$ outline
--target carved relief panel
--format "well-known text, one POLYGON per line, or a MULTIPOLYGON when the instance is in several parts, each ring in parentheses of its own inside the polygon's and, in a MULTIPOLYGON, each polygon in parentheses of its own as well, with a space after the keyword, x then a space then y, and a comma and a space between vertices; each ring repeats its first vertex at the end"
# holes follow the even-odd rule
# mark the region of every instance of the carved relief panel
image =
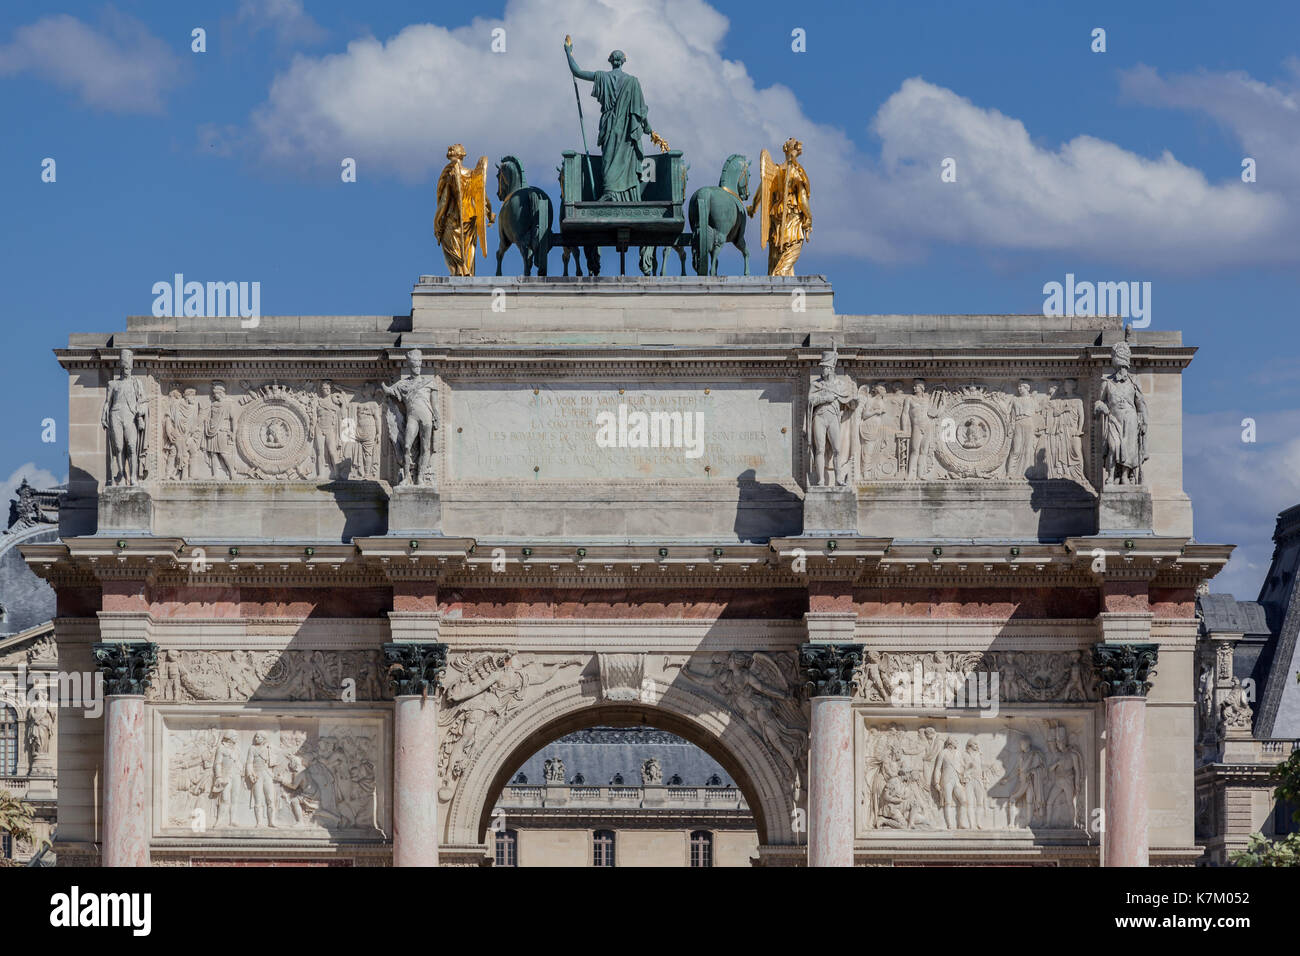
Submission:
POLYGON ((859 482, 901 481, 998 480, 1021 481, 1065 480, 1089 488, 1089 415, 1076 378, 1040 381, 1016 380, 993 383, 929 382, 915 378, 906 389, 903 382, 867 382, 857 387, 856 400, 846 418, 847 439, 840 442, 848 458, 847 465, 859 482))
POLYGON ((159 654, 157 675, 145 695, 152 701, 235 701, 258 700, 326 701, 346 702, 390 699, 378 650, 198 650, 165 648, 159 654))
POLYGON ((177 837, 189 840, 246 838, 296 840, 326 838, 336 840, 384 840, 390 832, 391 733, 389 715, 372 711, 345 715, 278 712, 255 707, 199 715, 186 711, 153 711, 154 771, 153 823, 154 837, 177 837))
POLYGON ((295 481, 324 481, 396 479, 398 465, 393 443, 402 439, 380 382, 336 382, 326 379, 296 382, 215 381, 161 383, 160 393, 155 397, 158 437, 155 467, 150 475, 164 481, 212 480, 221 481, 274 480, 295 481))
POLYGON ((1016 834, 1070 842, 1089 840, 1097 794, 1093 714, 1066 710, 1021 711, 991 717, 872 713, 858 714, 856 832, 861 839, 897 838, 922 839, 928 835, 948 839, 961 832, 998 838, 1016 834))

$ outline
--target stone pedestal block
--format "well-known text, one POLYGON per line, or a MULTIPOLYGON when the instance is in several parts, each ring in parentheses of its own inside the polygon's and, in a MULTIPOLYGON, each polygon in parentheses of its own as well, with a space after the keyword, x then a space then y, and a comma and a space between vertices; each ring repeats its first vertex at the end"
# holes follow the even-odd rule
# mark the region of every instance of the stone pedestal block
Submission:
POLYGON ((392 489, 388 512, 390 535, 441 533, 442 525, 442 503, 438 488, 434 486, 397 486, 392 489))
POLYGON ((661 808, 667 805, 666 787, 659 785, 645 785, 643 788, 643 797, 642 806, 648 808, 661 808))
POLYGON ((150 494, 142 488, 136 487, 119 486, 102 489, 98 503, 98 530, 101 534, 117 532, 132 532, 151 533, 153 520, 153 504, 150 494))
POLYGON ((1153 533, 1153 507, 1150 491, 1142 486, 1111 486, 1102 490, 1098 497, 1097 520, 1098 534, 1130 534, 1149 535, 1153 533))
POLYGON ((807 490, 804 500, 804 514, 803 531, 804 535, 821 534, 857 534, 858 493, 850 486, 814 486, 807 490))

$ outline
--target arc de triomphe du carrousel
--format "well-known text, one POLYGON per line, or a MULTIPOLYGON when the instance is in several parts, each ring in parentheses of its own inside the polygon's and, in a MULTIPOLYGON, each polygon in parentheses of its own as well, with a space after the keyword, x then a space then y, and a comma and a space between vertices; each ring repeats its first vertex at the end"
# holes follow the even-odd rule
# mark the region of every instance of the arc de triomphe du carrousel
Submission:
POLYGON ((725 161, 719 183, 687 194, 684 158, 652 128, 641 85, 612 54, 609 70, 582 70, 568 50, 575 80, 590 83, 601 110, 598 151, 564 152, 558 209, 512 156, 469 166, 458 143, 439 179, 435 234, 450 275, 417 278, 408 315, 197 317, 212 289, 178 284, 171 316, 128 316, 124 329, 74 335, 56 355, 69 376, 70 478, 56 543, 23 545, 25 560, 56 589, 59 670, 103 670, 108 704, 101 720, 65 709, 58 730, 58 861, 110 866, 297 859, 384 866, 486 863, 494 802, 512 771, 546 742, 583 727, 650 723, 703 747, 736 779, 756 819, 759 865, 1021 862, 1067 865, 1177 864, 1193 861, 1195 591, 1225 563, 1230 547, 1197 543, 1181 470, 1181 374, 1193 357, 1177 331, 1125 330, 1118 319, 1029 315, 866 315, 837 313, 826 277, 795 274, 815 209, 800 142, 725 161), (489 276, 489 225, 523 276, 489 276), (744 251, 745 276, 716 275, 725 242, 744 251))

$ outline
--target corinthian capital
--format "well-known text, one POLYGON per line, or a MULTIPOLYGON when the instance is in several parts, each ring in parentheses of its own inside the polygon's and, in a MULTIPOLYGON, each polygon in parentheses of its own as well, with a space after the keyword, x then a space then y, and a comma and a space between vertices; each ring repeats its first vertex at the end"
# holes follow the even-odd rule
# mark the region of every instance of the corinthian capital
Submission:
POLYGON ((149 687, 157 667, 158 645, 147 642, 100 642, 92 645, 92 651, 96 666, 103 676, 105 695, 141 695, 149 687))
POLYGON ((805 682, 805 691, 809 697, 838 696, 852 696, 855 684, 854 674, 861 662, 863 645, 842 643, 808 643, 800 646, 799 655, 799 667, 805 682))
POLYGON ((1093 645, 1093 660, 1098 676, 1098 690, 1103 698, 1118 696, 1140 696, 1145 697, 1151 686, 1150 677, 1154 676, 1159 647, 1156 643, 1108 644, 1093 645))
POLYGON ((394 696, 429 695, 435 692, 444 674, 447 660, 448 647, 445 643, 423 642, 384 643, 382 647, 385 667, 394 696))

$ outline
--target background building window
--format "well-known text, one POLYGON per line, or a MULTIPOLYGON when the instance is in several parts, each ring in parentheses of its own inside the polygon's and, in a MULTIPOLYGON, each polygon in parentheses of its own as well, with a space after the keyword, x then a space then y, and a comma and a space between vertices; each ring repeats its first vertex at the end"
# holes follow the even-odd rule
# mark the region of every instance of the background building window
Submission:
POLYGON ((692 832, 690 838, 690 867, 712 867, 713 863, 712 856, 712 834, 708 831, 698 830, 692 832))
POLYGON ((1279 838, 1300 830, 1300 826, 1293 818, 1293 814, 1298 807, 1294 804, 1279 799, 1275 805, 1273 834, 1279 838))
POLYGON ((593 845, 593 866, 600 867, 615 867, 615 835, 613 831, 605 830, 599 830, 594 832, 593 845))
POLYGON ((517 831, 513 829, 507 829, 497 832, 495 840, 495 865, 499 867, 518 867, 518 838, 517 831))
POLYGON ((6 834, 0 837, 0 858, 5 859, 12 859, 12 840, 10 835, 6 834))
POLYGON ((18 724, 16 712, 9 706, 0 704, 0 775, 16 775, 17 771, 18 745, 18 724))

